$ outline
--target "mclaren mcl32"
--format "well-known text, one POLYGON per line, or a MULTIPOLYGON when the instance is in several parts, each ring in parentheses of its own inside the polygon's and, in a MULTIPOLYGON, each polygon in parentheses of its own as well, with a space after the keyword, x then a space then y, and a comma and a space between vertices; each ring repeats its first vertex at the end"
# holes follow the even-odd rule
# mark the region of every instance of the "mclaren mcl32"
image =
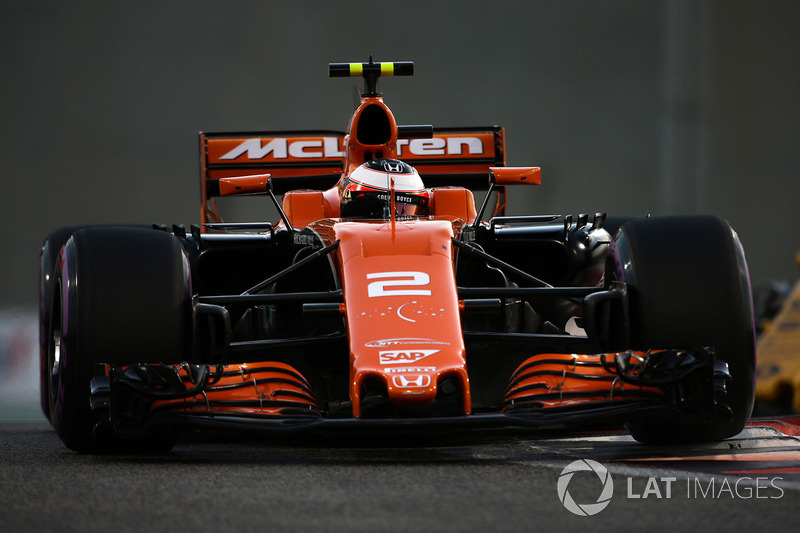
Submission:
POLYGON ((505 141, 502 127, 450 128, 398 125, 378 88, 379 77, 413 75, 411 62, 330 64, 330 76, 363 77, 364 91, 345 131, 200 133, 202 221, 189 227, 98 225, 61 228, 46 237, 40 259, 41 404, 64 445, 79 452, 171 449, 182 428, 226 428, 278 433, 417 430, 458 431, 487 428, 553 431, 624 425, 643 444, 720 440, 737 434, 751 415, 754 395, 755 340, 749 277, 742 247, 732 228, 717 216, 620 217, 505 214, 506 188, 540 184, 539 167, 505 167, 505 141), (279 213, 269 222, 225 222, 218 204, 238 195, 265 195, 279 213))

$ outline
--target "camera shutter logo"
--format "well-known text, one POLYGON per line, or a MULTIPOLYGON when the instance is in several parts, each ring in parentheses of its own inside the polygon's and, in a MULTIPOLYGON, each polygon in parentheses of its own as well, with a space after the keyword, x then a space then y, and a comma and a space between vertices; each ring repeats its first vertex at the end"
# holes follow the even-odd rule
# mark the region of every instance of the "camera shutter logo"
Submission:
POLYGON ((557 486, 558 495, 561 502, 568 511, 580 516, 592 516, 602 511, 610 502, 613 495, 613 481, 610 474, 604 466, 597 462, 589 459, 582 459, 573 462, 566 466, 560 475, 557 486), (603 486, 601 493, 595 503, 580 504, 576 503, 568 491, 568 486, 574 474, 580 471, 592 471, 597 475, 603 486))

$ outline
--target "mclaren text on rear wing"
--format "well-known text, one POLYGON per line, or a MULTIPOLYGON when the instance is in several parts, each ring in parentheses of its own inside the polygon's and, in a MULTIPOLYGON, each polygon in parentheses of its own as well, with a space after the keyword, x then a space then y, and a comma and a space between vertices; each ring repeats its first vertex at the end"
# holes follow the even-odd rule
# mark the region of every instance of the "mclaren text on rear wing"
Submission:
MULTIPOLYGON (((202 183, 204 197, 209 199, 219 195, 219 178, 262 174, 271 174, 276 193, 298 188, 325 189, 333 186, 340 178, 343 168, 345 133, 333 131, 305 131, 301 132, 227 133, 200 133, 202 183)), ((504 165, 505 157, 503 128, 499 127, 437 129, 431 138, 397 139, 397 157, 416 167, 428 186, 456 184, 476 188, 486 188, 488 167, 504 165)))

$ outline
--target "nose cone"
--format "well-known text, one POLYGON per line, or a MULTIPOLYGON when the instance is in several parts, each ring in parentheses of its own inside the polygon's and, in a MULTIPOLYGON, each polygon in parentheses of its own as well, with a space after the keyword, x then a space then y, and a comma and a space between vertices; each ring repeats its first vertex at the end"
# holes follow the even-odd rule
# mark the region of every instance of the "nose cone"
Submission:
POLYGON ((351 398, 354 416, 360 416, 364 391, 375 396, 375 401, 386 400, 398 407, 427 405, 436 400, 443 378, 455 374, 463 395, 463 412, 469 412, 470 406, 464 347, 451 251, 452 226, 449 221, 422 220, 400 223, 394 234, 386 223, 338 223, 335 228, 337 238, 341 243, 339 249, 351 358, 351 398))

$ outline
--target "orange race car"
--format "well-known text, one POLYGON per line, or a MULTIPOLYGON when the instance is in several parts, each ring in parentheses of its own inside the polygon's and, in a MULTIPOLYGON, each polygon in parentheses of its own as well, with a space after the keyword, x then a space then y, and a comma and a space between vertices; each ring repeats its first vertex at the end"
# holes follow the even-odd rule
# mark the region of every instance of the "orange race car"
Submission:
POLYGON ((413 75, 413 63, 331 63, 330 76, 363 77, 365 90, 345 132, 201 133, 201 225, 64 227, 47 237, 41 253, 41 385, 43 410, 67 447, 82 452, 171 449, 181 427, 212 427, 273 432, 455 430, 502 427, 552 430, 625 424, 635 439, 648 443, 718 440, 738 434, 751 414, 754 392, 754 324, 747 266, 739 240, 727 223, 718 217, 607 218, 605 214, 505 216, 506 187, 540 184, 539 167, 505 167, 504 129, 498 127, 449 129, 399 125, 378 90, 379 77, 413 75), (279 222, 225 222, 221 215, 221 197, 261 194, 274 202, 279 222), (472 191, 486 192, 477 206, 472 191))

